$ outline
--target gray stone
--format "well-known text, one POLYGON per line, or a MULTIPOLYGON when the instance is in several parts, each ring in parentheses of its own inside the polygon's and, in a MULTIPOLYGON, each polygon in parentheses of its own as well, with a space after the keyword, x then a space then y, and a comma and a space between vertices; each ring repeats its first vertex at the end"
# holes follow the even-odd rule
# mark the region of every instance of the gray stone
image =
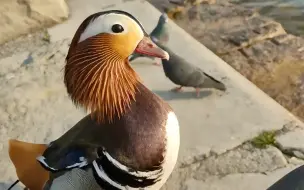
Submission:
POLYGON ((304 130, 299 128, 287 133, 276 137, 276 142, 280 149, 285 152, 290 153, 299 158, 300 158, 304 159, 304 130))
POLYGON ((1 11, 0 24, 1 22, 0 35, 0 44, 7 42, 7 41, 35 30, 40 29, 45 27, 49 27, 61 22, 68 18, 69 13, 67 3, 63 0, 44 0, 43 2, 39 0, 30 0, 32 1, 24 0, 6 0, 1 2, 0 13, 1 11))
MULTIPOLYGON (((275 37, 286 33, 285 31, 279 23, 278 23, 273 22, 266 25, 262 25, 261 27, 253 28, 248 28, 242 29, 238 31, 234 31, 226 35, 230 37, 228 37, 230 41, 239 47, 246 47, 252 44, 255 44, 261 41, 275 37)), ((231 49, 227 51, 231 52, 231 49)), ((223 53, 225 52, 220 52, 223 53)))
POLYGON ((13 40, 0 45, 0 59, 3 58, 11 56, 14 54, 22 53, 23 52, 28 51, 28 52, 32 51, 38 47, 44 46, 44 45, 48 44, 48 42, 44 40, 44 35, 45 37, 46 31, 44 30, 39 31, 26 35, 20 36, 13 40))
POLYGON ((218 177, 216 176, 204 179, 204 181, 201 181, 190 178, 185 182, 183 186, 183 190, 197 190, 201 189, 210 190, 249 190, 266 189, 286 174, 297 167, 292 165, 285 168, 279 169, 265 174, 257 173, 244 173, 232 174, 222 177, 218 177))
POLYGON ((257 16, 256 16, 249 18, 247 21, 247 25, 244 27, 248 27, 247 26, 251 28, 260 28, 265 26, 271 23, 272 23, 274 22, 270 19, 265 17, 257 16))
POLYGON ((290 34, 281 34, 283 35, 279 35, 273 38, 272 41, 278 45, 280 45, 287 41, 288 41, 295 38, 295 36, 290 34))
POLYGON ((303 165, 304 164, 304 160, 300 159, 296 157, 290 157, 292 158, 288 158, 288 162, 289 164, 298 165, 303 165))
POLYGON ((270 146, 265 149, 260 149, 252 147, 253 146, 249 144, 245 144, 236 149, 234 149, 223 154, 218 156, 211 156, 204 160, 200 162, 200 166, 193 172, 193 177, 196 179, 202 180, 210 176, 225 176, 229 174, 238 173, 261 173, 275 170, 279 168, 285 167, 287 165, 287 161, 281 151, 274 147, 270 146))
MULTIPOLYGON (((11 181, 10 183, 0 183, 0 190, 6 190, 15 182, 11 181)), ((25 188, 19 183, 15 185, 11 190, 22 190, 25 188)))

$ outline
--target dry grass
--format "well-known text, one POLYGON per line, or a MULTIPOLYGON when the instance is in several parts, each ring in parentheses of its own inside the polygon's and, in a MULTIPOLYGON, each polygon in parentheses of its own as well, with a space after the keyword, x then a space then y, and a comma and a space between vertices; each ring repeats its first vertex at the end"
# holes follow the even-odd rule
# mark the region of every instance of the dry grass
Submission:
POLYGON ((252 82, 283 106, 289 110, 294 114, 304 121, 304 62, 287 62, 281 63, 276 65, 272 72, 269 73, 264 70, 262 71, 255 70, 251 79, 252 82))

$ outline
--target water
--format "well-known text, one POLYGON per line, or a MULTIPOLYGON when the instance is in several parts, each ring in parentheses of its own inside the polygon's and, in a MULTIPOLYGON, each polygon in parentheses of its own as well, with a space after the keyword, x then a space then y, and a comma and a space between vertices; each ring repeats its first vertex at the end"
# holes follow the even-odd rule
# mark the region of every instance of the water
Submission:
POLYGON ((231 2, 238 4, 240 4, 246 7, 252 8, 256 8, 259 12, 261 14, 272 18, 281 23, 287 31, 293 34, 298 35, 304 36, 304 0, 231 0, 231 2))

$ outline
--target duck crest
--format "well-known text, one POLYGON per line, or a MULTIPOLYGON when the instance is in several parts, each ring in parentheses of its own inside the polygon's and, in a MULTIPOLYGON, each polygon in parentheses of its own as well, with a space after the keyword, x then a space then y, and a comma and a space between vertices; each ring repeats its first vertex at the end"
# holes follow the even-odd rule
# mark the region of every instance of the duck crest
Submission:
POLYGON ((77 44, 70 53, 66 60, 66 65, 64 71, 64 81, 69 95, 76 106, 78 105, 83 107, 91 112, 91 116, 96 116, 97 121, 103 123, 105 122, 112 123, 115 118, 120 118, 127 110, 130 106, 131 102, 135 100, 135 94, 137 90, 137 85, 139 82, 139 78, 128 62, 115 53, 107 44, 111 42, 111 36, 98 36, 98 35, 77 44))

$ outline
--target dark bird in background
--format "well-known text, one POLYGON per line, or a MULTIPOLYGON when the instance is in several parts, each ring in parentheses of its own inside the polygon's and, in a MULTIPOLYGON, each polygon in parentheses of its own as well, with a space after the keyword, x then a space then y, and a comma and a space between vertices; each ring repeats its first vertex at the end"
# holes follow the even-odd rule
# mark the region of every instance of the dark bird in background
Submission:
POLYGON ((162 62, 163 68, 165 75, 175 84, 180 86, 173 89, 171 90, 177 92, 178 92, 182 90, 183 87, 192 87, 196 89, 196 96, 199 97, 200 95, 200 89, 203 88, 214 88, 223 91, 227 90, 224 84, 206 73, 198 67, 195 66, 187 62, 186 60, 172 52, 169 48, 158 42, 154 42, 163 49, 169 54, 170 58, 171 59, 167 60, 162 59, 162 62))
MULTIPOLYGON (((150 39, 151 37, 152 41, 158 41, 164 44, 165 44, 168 42, 169 38, 168 25, 167 26, 168 21, 168 17, 166 13, 163 13, 159 18, 157 25, 150 34, 150 39)), ((145 57, 155 60, 155 57, 144 55, 136 53, 134 53, 130 56, 129 60, 130 62, 140 57, 145 57)), ((161 65, 158 60, 152 64, 159 66, 161 65)))
POLYGON ((33 62, 33 60, 32 53, 29 53, 28 57, 24 60, 22 64, 25 65, 27 65, 33 62))

